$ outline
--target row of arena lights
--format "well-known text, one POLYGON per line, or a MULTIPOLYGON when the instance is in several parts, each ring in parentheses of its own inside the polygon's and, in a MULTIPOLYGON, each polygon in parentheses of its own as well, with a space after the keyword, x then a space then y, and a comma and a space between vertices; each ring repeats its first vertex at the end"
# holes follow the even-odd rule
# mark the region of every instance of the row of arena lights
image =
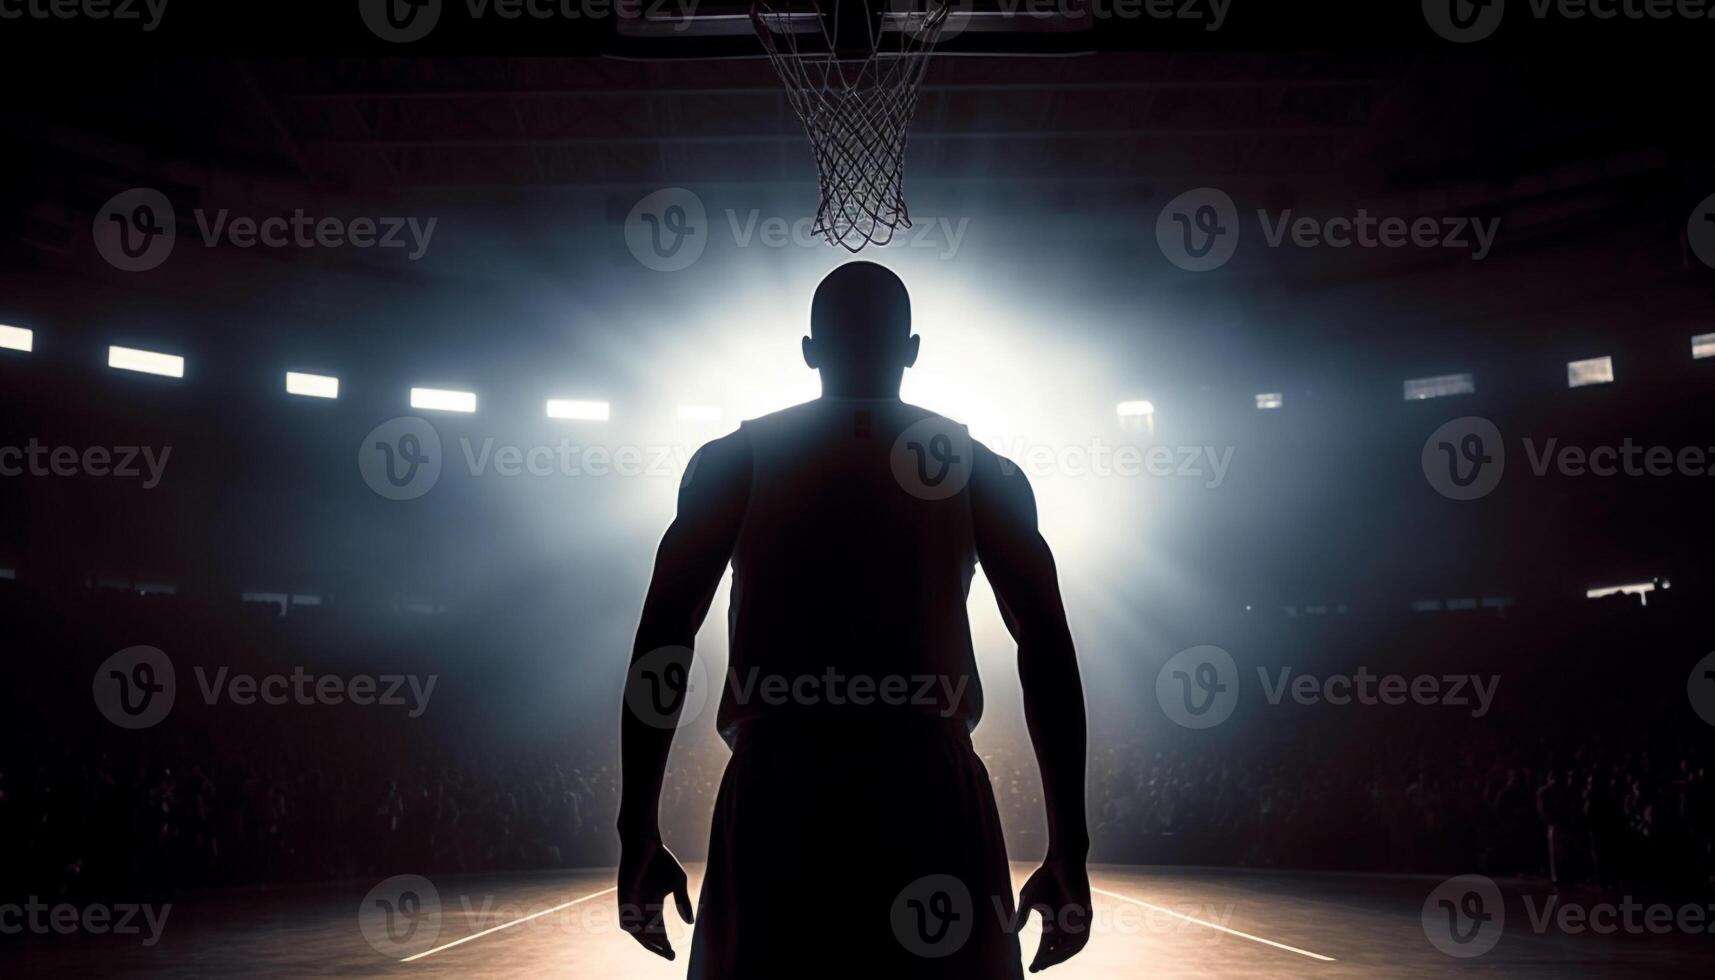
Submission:
MULTIPOLYGON (((177 379, 183 379, 186 359, 179 355, 113 345, 108 348, 108 367, 115 369, 177 379)), ((477 412, 478 399, 475 392, 414 386, 410 391, 410 406, 418 410, 468 414, 477 412)), ((545 415, 553 419, 583 421, 609 421, 612 407, 608 401, 554 398, 546 400, 545 415)), ((337 399, 341 390, 338 377, 288 370, 284 376, 287 394, 308 398, 337 399)), ((33 332, 26 328, 0 325, 0 348, 29 353, 33 350, 33 332)), ((722 418, 721 408, 712 405, 682 404, 678 406, 678 418, 688 421, 714 421, 722 418)), ((1117 405, 1117 414, 1123 419, 1148 418, 1154 414, 1154 405, 1147 401, 1125 401, 1117 405)), ((1259 396, 1257 405, 1262 408, 1265 396, 1275 400, 1267 407, 1279 407, 1280 395, 1259 396)))
MULTIPOLYGON (((110 345, 108 363, 111 368, 173 378, 183 378, 185 362, 183 356, 110 345)), ((473 414, 478 408, 475 392, 414 386, 410 391, 410 404, 413 409, 473 414)), ((1475 392, 1475 378, 1468 373, 1404 381, 1405 400, 1416 400, 1475 392)), ((607 401, 556 398, 546 401, 546 416, 557 420, 608 421, 611 407, 607 401)), ((296 396, 329 399, 339 398, 339 378, 331 376, 289 371, 285 375, 287 393, 296 396)), ((1611 356, 1568 362, 1568 387, 1611 383, 1615 380, 1611 356)), ((0 324, 0 348, 28 353, 33 351, 33 330, 0 324)), ((1152 420, 1156 408, 1148 399, 1118 402, 1115 413, 1123 420, 1152 420)), ((677 409, 680 419, 695 421, 719 420, 722 413, 717 406, 681 404, 677 409)), ((1715 358, 1715 333, 1691 337, 1691 351, 1693 359, 1715 358)), ((1284 407, 1284 394, 1271 391, 1254 396, 1257 410, 1275 410, 1284 407)))
MULTIPOLYGON (((114 369, 177 379, 184 378, 185 359, 178 355, 114 345, 108 348, 108 366, 114 369)), ((410 404, 413 409, 473 414, 477 409, 477 397, 474 392, 413 386, 410 390, 410 404)), ((338 377, 288 370, 284 376, 287 394, 308 398, 337 399, 341 390, 338 377)), ((555 419, 605 421, 610 418, 610 404, 603 400, 556 399, 546 401, 546 416, 555 419)), ((0 324, 0 349, 31 353, 34 348, 33 330, 0 324)), ((718 419, 721 413, 717 407, 700 405, 680 405, 679 416, 688 420, 718 419)))

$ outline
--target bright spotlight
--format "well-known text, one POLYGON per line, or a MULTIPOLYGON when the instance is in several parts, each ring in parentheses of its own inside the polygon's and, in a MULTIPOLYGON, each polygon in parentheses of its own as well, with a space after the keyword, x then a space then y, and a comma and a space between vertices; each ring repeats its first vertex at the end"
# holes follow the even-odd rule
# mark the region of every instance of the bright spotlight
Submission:
POLYGON ((475 413, 477 403, 476 395, 470 392, 424 388, 412 388, 410 394, 410 403, 412 408, 429 410, 466 413, 475 413))
POLYGON ((1609 355, 1590 359, 1568 362, 1568 387, 1578 387, 1591 385, 1612 383, 1615 379, 1612 360, 1609 355))
POLYGON ((1421 400, 1458 395, 1476 393, 1474 375, 1467 373, 1454 374, 1406 380, 1403 384, 1404 400, 1421 400))
POLYGON ((608 402, 555 399, 549 399, 546 405, 546 413, 549 418, 590 421, 607 421, 610 416, 610 406, 608 402))
POLYGON ((184 370, 184 359, 180 356, 115 346, 109 346, 108 366, 116 369, 182 379, 184 370))
POLYGON ((1257 410, 1273 410, 1280 409, 1283 404, 1283 395, 1279 393, 1259 393, 1254 397, 1257 410))
POLYGON ((339 379, 335 377, 295 372, 286 372, 286 389, 289 394, 316 398, 337 399, 339 391, 339 379))
POLYGON ((1644 582, 1586 589, 1586 597, 1592 599, 1603 598, 1617 594, 1636 595, 1640 597, 1641 604, 1647 605, 1648 601, 1647 595, 1657 590, 1654 582, 1644 582))
POLYGON ((6 349, 30 353, 33 348, 33 332, 29 329, 6 325, 0 325, 0 349, 6 349))
POLYGON ((1118 416, 1122 418, 1139 418, 1152 416, 1155 411, 1153 403, 1146 400, 1120 402, 1116 408, 1118 416))

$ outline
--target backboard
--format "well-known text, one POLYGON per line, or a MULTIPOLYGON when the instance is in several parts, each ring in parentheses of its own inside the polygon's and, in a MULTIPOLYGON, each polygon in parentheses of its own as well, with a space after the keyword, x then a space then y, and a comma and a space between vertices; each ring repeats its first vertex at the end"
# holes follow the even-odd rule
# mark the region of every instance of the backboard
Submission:
POLYGON ((803 125, 821 192, 812 230, 829 244, 855 253, 871 245, 889 245, 899 231, 913 227, 903 187, 907 143, 921 88, 933 59, 955 54, 995 56, 1068 53, 1068 49, 1050 42, 1084 35, 1094 23, 1088 0, 693 0, 678 7, 660 2, 626 7, 616 29, 634 58, 766 58, 774 70, 787 104, 803 125))
MULTIPOLYGON (((1090 0, 950 0, 949 12, 935 48, 935 55, 1059 55, 1088 51, 1088 35, 1095 23, 1090 0)), ((657 0, 633 0, 615 20, 617 36, 612 55, 632 59, 719 58, 764 58, 752 21, 750 0, 686 0, 680 3, 657 0)), ((883 31, 904 32, 920 21, 934 0, 866 0, 880 16, 883 31)), ((787 16, 805 37, 822 33, 808 3, 787 16)))

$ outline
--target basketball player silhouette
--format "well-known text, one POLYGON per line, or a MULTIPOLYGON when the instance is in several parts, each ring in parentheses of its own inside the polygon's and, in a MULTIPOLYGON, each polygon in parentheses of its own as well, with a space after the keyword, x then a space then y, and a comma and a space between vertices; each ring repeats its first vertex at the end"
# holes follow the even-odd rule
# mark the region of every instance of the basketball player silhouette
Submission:
MULTIPOLYGON (((729 560, 733 567, 729 661, 715 723, 733 752, 720 786, 690 957, 693 980, 767 980, 790 976, 1021 978, 1018 932, 1033 909, 1044 927, 1031 972, 1064 962, 1088 942, 1090 898, 1084 795, 1086 724, 1079 673, 1050 550, 1037 531, 1034 497, 1022 472, 967 436, 963 426, 900 400, 901 377, 919 353, 904 284, 873 262, 851 262, 829 274, 816 291, 803 357, 821 375, 822 398, 753 420, 703 447, 691 462, 647 592, 627 683, 630 706, 690 676, 693 640, 729 560), (976 563, 981 562, 1017 648, 1025 711, 1044 784, 1049 842, 1046 858, 1015 901, 990 777, 969 742, 983 707, 965 606, 976 563)), ((659 837, 658 800, 682 697, 676 697, 662 717, 628 709, 622 724, 621 858, 617 894, 623 927, 647 949, 672 960, 663 914, 669 895, 685 922, 694 921, 685 873, 659 837)))

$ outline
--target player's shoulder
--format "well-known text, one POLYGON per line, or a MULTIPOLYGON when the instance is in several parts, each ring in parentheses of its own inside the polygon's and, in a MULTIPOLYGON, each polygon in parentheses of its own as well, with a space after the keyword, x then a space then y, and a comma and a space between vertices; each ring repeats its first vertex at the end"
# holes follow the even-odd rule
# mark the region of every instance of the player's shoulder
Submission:
POLYGON ((900 402, 903 411, 907 413, 906 424, 911 427, 927 425, 957 436, 959 443, 969 446, 972 459, 971 472, 971 485, 974 493, 1001 501, 1028 502, 1034 495, 1023 469, 1013 460, 970 434, 968 425, 959 420, 912 403, 900 402))
POLYGON ((971 446, 975 467, 980 470, 989 470, 997 474, 1022 474, 1013 462, 970 434, 968 425, 960 420, 912 403, 901 401, 896 403, 903 414, 905 424, 909 426, 928 425, 958 436, 960 441, 971 446))
POLYGON ((690 491, 694 485, 701 487, 717 486, 741 481, 749 474, 751 449, 741 427, 705 443, 694 452, 687 462, 681 482, 681 491, 690 491))
POLYGON ((707 441, 696 451, 696 455, 723 455, 742 451, 744 444, 742 425, 729 432, 707 441))
POLYGON ((1000 452, 995 451, 982 441, 972 438, 970 442, 972 453, 971 490, 979 508, 992 508, 1022 517, 1034 512, 1035 502, 1034 491, 1024 470, 1017 462, 1000 452))

